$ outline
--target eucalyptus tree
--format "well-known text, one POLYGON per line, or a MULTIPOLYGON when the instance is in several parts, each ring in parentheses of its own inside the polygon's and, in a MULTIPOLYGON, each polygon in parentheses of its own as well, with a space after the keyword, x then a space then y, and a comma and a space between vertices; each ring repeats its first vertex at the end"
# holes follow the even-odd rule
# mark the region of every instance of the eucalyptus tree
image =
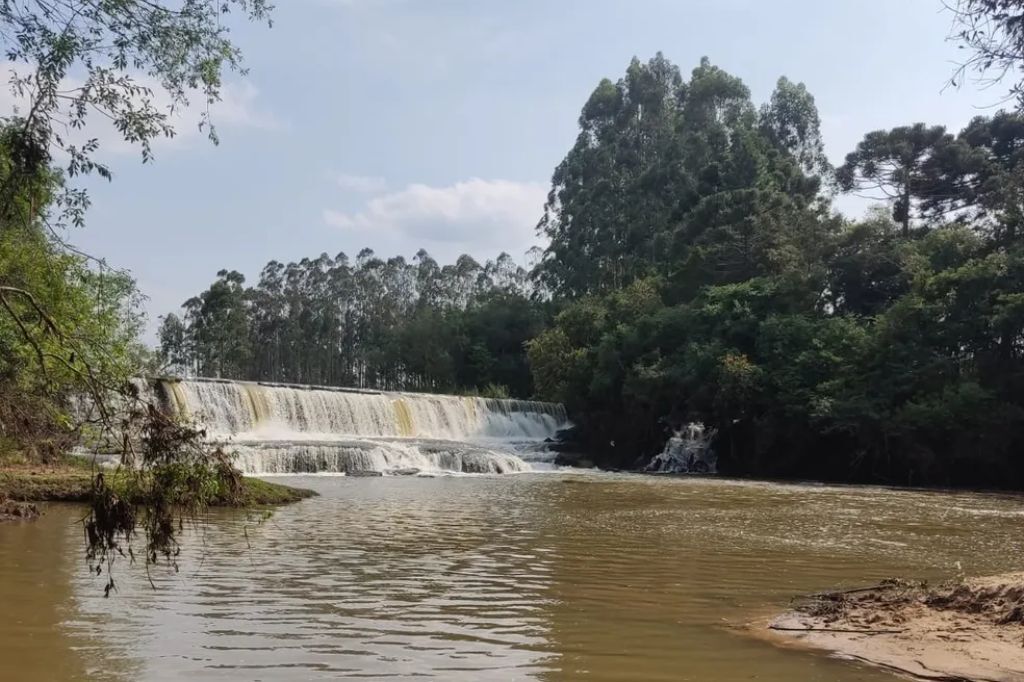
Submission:
POLYGON ((238 377, 250 361, 252 347, 248 338, 249 326, 243 274, 234 271, 223 270, 217 273, 218 278, 207 291, 185 302, 186 319, 197 354, 196 361, 200 373, 206 376, 231 378, 238 377))
POLYGON ((352 264, 344 253, 285 264, 275 261, 266 264, 255 287, 243 288, 240 274, 222 271, 208 289, 185 302, 186 316, 181 330, 176 316, 166 316, 160 337, 168 339, 163 356, 185 355, 173 368, 242 379, 264 379, 394 390, 467 391, 530 396, 533 386, 526 365, 525 342, 539 332, 545 318, 546 304, 533 301, 529 273, 504 252, 483 265, 464 253, 454 264, 441 266, 423 249, 410 262, 399 256, 383 259, 365 248, 352 264))
POLYGON ((539 278, 558 294, 577 296, 616 288, 657 266, 665 250, 664 235, 660 232, 673 208, 672 203, 689 179, 683 174, 682 155, 676 124, 685 93, 680 71, 659 53, 645 65, 634 58, 622 79, 615 83, 602 79, 584 106, 579 119, 580 132, 575 144, 555 171, 539 230, 551 241, 536 271, 539 278))
POLYGON ((638 279, 655 275, 673 283, 673 297, 692 296, 704 283, 742 280, 767 266, 781 251, 788 225, 803 226, 815 220, 805 215, 819 198, 822 176, 830 172, 822 150, 820 123, 813 99, 804 86, 781 78, 771 99, 758 113, 743 82, 704 58, 685 81, 678 68, 659 54, 645 65, 634 58, 620 81, 602 80, 581 110, 579 138, 553 174, 552 187, 538 228, 551 242, 533 272, 539 283, 555 295, 573 298, 617 290, 638 279))
POLYGON ((778 81, 769 101, 762 106, 759 116, 759 124, 763 133, 774 145, 790 154, 807 175, 826 176, 833 170, 825 154, 820 119, 814 98, 803 83, 793 83, 783 75, 778 81))

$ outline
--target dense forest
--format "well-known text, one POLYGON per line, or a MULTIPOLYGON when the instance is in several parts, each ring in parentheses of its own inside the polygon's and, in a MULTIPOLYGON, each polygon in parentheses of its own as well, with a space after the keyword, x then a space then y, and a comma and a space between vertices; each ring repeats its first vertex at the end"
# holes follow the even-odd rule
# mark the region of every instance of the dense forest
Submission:
POLYGON ((465 254, 453 265, 441 266, 423 250, 410 263, 400 256, 383 260, 364 248, 352 263, 343 252, 332 259, 326 254, 286 265, 272 260, 262 271, 257 285, 247 288, 242 274, 223 270, 207 290, 184 303, 184 320, 171 313, 162 320, 159 335, 165 371, 234 378, 428 392, 478 392, 491 397, 531 395, 533 389, 524 345, 544 328, 546 304, 537 301, 529 274, 506 253, 482 265, 465 254))
POLYGON ((583 107, 577 141, 557 168, 538 229, 549 245, 528 274, 506 255, 482 267, 468 256, 441 268, 422 251, 413 263, 361 253, 353 265, 343 254, 285 266, 272 261, 251 289, 237 272, 222 272, 208 290, 185 303, 184 320, 169 314, 161 325, 162 356, 177 369, 221 376, 439 391, 489 391, 565 402, 585 444, 605 465, 633 466, 659 450, 673 429, 694 420, 716 429, 721 471, 728 473, 915 484, 1024 485, 1024 333, 1024 118, 1006 111, 976 118, 960 132, 920 123, 868 133, 837 169, 825 157, 815 100, 803 85, 781 78, 768 101, 757 107, 743 81, 703 59, 688 78, 660 54, 645 64, 635 59, 619 81, 602 80, 583 107), (831 203, 843 191, 882 201, 863 218, 843 218, 831 203))
POLYGON ((579 140, 557 169, 541 227, 552 243, 535 272, 562 305, 552 325, 528 345, 539 396, 566 402, 592 448, 606 452, 606 461, 626 465, 662 446, 667 430, 692 420, 716 428, 720 470, 731 473, 913 484, 1023 485, 1024 476, 1024 248, 1021 232, 1024 122, 1016 113, 979 117, 958 133, 919 123, 868 133, 835 170, 824 159, 815 102, 805 88, 782 78, 768 102, 756 109, 743 82, 704 61, 687 80, 660 55, 645 65, 634 61, 623 80, 601 82, 581 112, 579 140), (830 199, 835 191, 864 193, 887 202, 862 219, 850 220, 832 211, 830 199))

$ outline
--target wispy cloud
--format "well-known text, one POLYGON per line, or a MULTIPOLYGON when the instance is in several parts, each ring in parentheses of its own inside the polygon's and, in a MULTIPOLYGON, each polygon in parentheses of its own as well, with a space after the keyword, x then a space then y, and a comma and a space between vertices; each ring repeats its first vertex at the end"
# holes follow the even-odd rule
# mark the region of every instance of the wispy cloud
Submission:
POLYGON ((537 243, 534 229, 541 212, 547 189, 541 183, 473 178, 446 186, 431 186, 423 184, 410 184, 406 188, 369 199, 361 210, 349 213, 325 208, 323 215, 324 222, 341 230, 371 234, 384 232, 413 246, 443 244, 458 248, 466 252, 479 252, 487 250, 506 250, 513 253, 523 252, 537 243))
POLYGON ((373 194, 381 192, 386 189, 387 183, 385 179, 381 177, 346 174, 340 174, 335 177, 336 184, 343 190, 358 193, 369 194, 373 194))

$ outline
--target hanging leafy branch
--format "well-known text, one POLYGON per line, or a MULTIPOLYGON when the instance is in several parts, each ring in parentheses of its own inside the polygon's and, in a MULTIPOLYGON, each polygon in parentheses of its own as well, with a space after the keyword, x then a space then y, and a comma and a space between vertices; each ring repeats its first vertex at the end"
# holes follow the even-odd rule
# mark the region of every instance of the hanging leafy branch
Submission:
POLYGON ((39 440, 41 430, 60 434, 61 450, 75 438, 119 453, 123 465, 114 472, 95 474, 91 508, 86 523, 87 555, 97 574, 108 569, 107 593, 114 587, 109 573, 115 556, 135 557, 131 546, 139 528, 144 536, 146 566, 162 560, 175 564, 178 530, 210 501, 239 495, 239 478, 222 451, 210 452, 200 429, 169 419, 131 380, 142 368, 143 354, 136 340, 139 328, 138 293, 131 278, 69 245, 60 235, 62 227, 83 225, 90 198, 85 190, 72 184, 78 176, 95 175, 110 180, 112 171, 99 158, 103 139, 116 139, 140 149, 143 163, 153 160, 153 141, 175 135, 175 114, 196 104, 201 110, 197 125, 215 144, 218 140, 210 110, 220 99, 226 73, 244 73, 241 50, 229 39, 228 15, 269 23, 270 3, 259 0, 0 0, 0 34, 15 107, 0 122, 0 437, 17 436, 20 422, 33 421, 23 440, 39 440), (25 403, 44 407, 30 420, 16 407, 25 403), (82 398, 90 408, 81 415, 82 398))
MULTIPOLYGON (((249 19, 268 22, 272 6, 265 0, 185 0, 175 3, 146 0, 1 0, 0 5, 0 36, 9 65, 9 87, 19 106, 6 120, 15 132, 14 156, 19 167, 29 174, 57 160, 68 177, 93 174, 110 179, 110 168, 97 159, 101 139, 90 133, 98 124, 112 127, 118 137, 140 149, 144 163, 153 159, 152 141, 176 134, 172 116, 195 103, 203 107, 198 125, 216 143, 218 139, 210 107, 220 100, 225 72, 244 72, 241 50, 231 41, 224 17, 239 12, 249 19)), ((55 199, 61 221, 82 226, 89 196, 66 184, 55 199)), ((0 204, 11 201, 21 174, 12 173, 0 187, 0 204)))
POLYGON ((969 57, 959 64, 950 82, 955 87, 960 85, 973 74, 982 87, 991 87, 1010 79, 1015 79, 1003 101, 1016 100, 1018 109, 1024 107, 1024 75, 1020 72, 1024 62, 1024 0, 958 0, 952 4, 946 4, 947 9, 953 13, 953 26, 950 37, 971 53, 969 57))

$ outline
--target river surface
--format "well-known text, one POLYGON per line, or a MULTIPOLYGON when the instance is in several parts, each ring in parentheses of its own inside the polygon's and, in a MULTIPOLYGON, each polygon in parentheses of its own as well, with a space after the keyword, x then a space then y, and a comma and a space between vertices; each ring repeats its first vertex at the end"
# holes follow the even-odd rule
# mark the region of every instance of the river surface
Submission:
POLYGON ((737 627, 784 607, 793 594, 834 587, 859 585, 895 575, 936 578, 1019 569, 1024 546, 1024 499, 994 495, 937 493, 607 474, 538 473, 534 474, 424 478, 288 477, 285 482, 316 489, 322 496, 279 510, 262 523, 240 512, 218 511, 189 536, 178 574, 156 568, 152 590, 141 567, 115 566, 118 592, 103 599, 103 579, 88 575, 82 556, 81 507, 52 505, 36 524, 0 524, 0 680, 319 680, 352 679, 525 680, 878 681, 895 679, 882 672, 814 653, 778 648, 746 635, 737 627))

